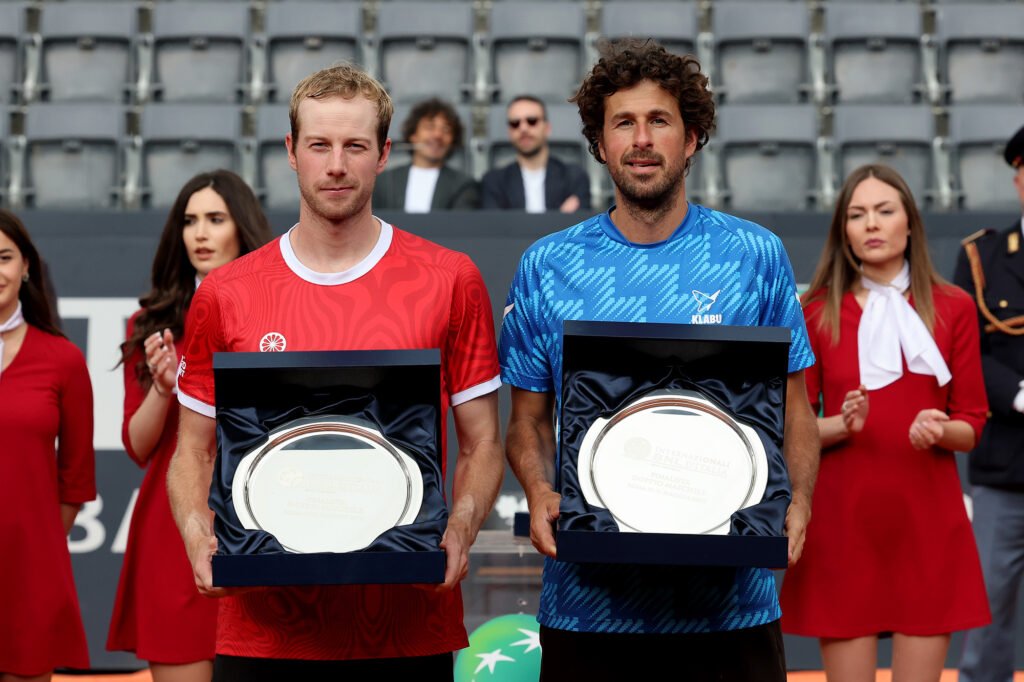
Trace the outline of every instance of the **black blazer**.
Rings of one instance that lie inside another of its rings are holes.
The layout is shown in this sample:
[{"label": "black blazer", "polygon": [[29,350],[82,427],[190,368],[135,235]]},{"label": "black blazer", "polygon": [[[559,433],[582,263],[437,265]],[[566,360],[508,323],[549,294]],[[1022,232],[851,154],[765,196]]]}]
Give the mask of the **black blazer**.
[{"label": "black blazer", "polygon": [[[440,172],[431,203],[431,210],[474,209],[481,207],[478,184],[472,177],[443,165]],[[410,164],[387,170],[377,177],[372,200],[373,209],[404,210],[405,197],[409,174]]]},{"label": "black blazer", "polygon": [[[990,323],[979,313],[979,323],[981,327],[981,353],[984,377],[991,415],[976,447],[969,455],[969,477],[971,484],[1024,489],[1024,415],[1013,409],[1013,400],[1019,390],[1019,382],[1024,379],[1024,336],[1013,336],[997,330],[986,333],[985,328]],[[1010,228],[1000,232],[990,230],[973,241],[977,246],[985,280],[984,299],[989,310],[1000,320],[1024,315],[1024,237],[1021,233],[1021,225],[1018,221]],[[953,281],[974,297],[975,287],[965,251],[961,248]],[[1016,251],[1011,253],[1011,234],[1016,234]]]},{"label": "black blazer", "polygon": [[[591,210],[591,201],[589,179],[585,171],[578,166],[565,163],[553,156],[548,159],[545,180],[545,203],[548,210],[557,211],[565,200],[572,195],[578,196],[580,203],[579,210]],[[525,193],[522,174],[518,163],[514,162],[504,167],[490,170],[485,174],[481,183],[483,209],[514,209],[525,210]]]}]

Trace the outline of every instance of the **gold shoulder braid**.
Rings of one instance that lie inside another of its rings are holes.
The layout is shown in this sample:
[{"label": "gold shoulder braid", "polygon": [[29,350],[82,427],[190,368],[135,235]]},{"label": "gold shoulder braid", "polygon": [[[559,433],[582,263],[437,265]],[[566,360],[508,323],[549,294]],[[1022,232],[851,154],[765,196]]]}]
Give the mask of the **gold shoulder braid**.
[{"label": "gold shoulder braid", "polygon": [[1024,335],[1024,316],[1019,316],[1005,320],[999,320],[986,305],[983,294],[986,283],[977,246],[974,242],[989,231],[981,230],[964,239],[962,243],[969,261],[975,292],[976,301],[981,314],[990,322],[985,327],[986,334],[998,331],[1015,336]]}]

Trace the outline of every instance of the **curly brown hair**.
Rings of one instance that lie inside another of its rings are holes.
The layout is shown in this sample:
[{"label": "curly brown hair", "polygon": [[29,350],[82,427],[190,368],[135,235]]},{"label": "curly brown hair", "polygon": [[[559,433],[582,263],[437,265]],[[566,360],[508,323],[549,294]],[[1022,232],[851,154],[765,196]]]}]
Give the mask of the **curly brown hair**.
[{"label": "curly brown hair", "polygon": [[402,137],[405,142],[409,142],[420,122],[425,119],[432,119],[439,115],[443,116],[451,129],[453,142],[448,152],[448,157],[457,149],[462,148],[464,133],[462,123],[454,107],[447,102],[439,98],[429,98],[418,103],[413,107],[402,125]]},{"label": "curly brown hair", "polygon": [[[569,101],[577,104],[583,125],[583,133],[588,141],[591,154],[601,163],[605,163],[598,148],[603,129],[606,99],[621,89],[629,88],[645,80],[650,80],[672,95],[678,102],[681,116],[688,133],[695,131],[698,151],[706,144],[715,126],[715,104],[708,86],[708,78],[702,73],[699,62],[692,55],[680,56],[671,53],[653,39],[624,38],[616,40],[603,40],[599,45],[600,58],[575,94]],[[687,171],[693,157],[687,160]]]}]

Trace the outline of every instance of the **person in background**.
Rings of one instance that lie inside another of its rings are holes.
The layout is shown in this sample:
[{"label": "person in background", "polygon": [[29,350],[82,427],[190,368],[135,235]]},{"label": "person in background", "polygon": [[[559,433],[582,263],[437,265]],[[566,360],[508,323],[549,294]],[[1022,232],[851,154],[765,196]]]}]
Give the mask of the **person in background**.
[{"label": "person in background", "polygon": [[0,680],[47,681],[56,667],[89,668],[89,658],[66,538],[82,505],[96,497],[93,439],[93,393],[83,353],[59,331],[46,298],[40,257],[23,225],[14,214],[0,209],[0,496],[5,510],[0,516],[0,545],[5,551],[0,566]]},{"label": "person in background", "polygon": [[169,212],[152,265],[151,290],[139,300],[141,308],[128,321],[126,340],[121,347],[125,392],[122,438],[126,453],[146,471],[132,515],[125,555],[107,641],[107,649],[133,652],[148,663],[154,682],[207,682],[211,679],[218,602],[201,596],[195,586],[189,561],[172,516],[166,490],[167,469],[177,443],[178,410],[175,383],[180,358],[175,343],[183,338],[185,317],[197,287],[216,268],[267,243],[273,236],[255,195],[240,177],[225,169],[197,175],[184,185]]},{"label": "person in background", "polygon": [[516,151],[516,160],[507,166],[487,171],[482,180],[482,208],[487,209],[508,209],[525,210],[530,213],[542,213],[546,211],[576,212],[591,209],[589,181],[586,171],[581,167],[566,163],[551,155],[548,140],[551,134],[551,126],[544,103],[539,99],[525,94],[513,99],[507,106],[507,119],[509,139]]},{"label": "person in background", "polygon": [[[981,335],[982,366],[991,414],[977,446],[967,458],[973,505],[973,523],[992,615],[992,625],[968,632],[960,665],[959,682],[1004,682],[1013,676],[1015,644],[1019,641],[1016,630],[1018,596],[1024,569],[1024,316],[1024,253],[1021,249],[1024,227],[1024,217],[1002,230],[980,230],[964,240],[953,280],[975,298]],[[1024,126],[1009,140],[1003,156],[1013,170],[1013,181],[1024,212]]]},{"label": "person in background", "polygon": [[881,164],[855,168],[841,188],[824,248],[804,302],[808,331],[817,362],[807,373],[807,391],[816,413],[822,445],[821,465],[803,559],[784,576],[781,595],[783,631],[819,639],[825,671],[830,680],[875,680],[878,637],[893,636],[893,680],[940,680],[952,632],[979,626],[990,621],[982,575],[953,453],[973,448],[985,422],[987,405],[982,376],[976,317],[969,295],[940,278],[932,267],[923,223],[907,184],[895,170]]},{"label": "person in background", "polygon": [[388,169],[377,178],[373,195],[373,204],[376,209],[403,210],[408,213],[425,213],[438,210],[459,210],[480,208],[479,184],[471,177],[445,164],[453,153],[463,146],[463,126],[454,108],[443,100],[432,98],[414,105],[402,127],[402,137],[412,147],[412,160],[410,164]]}]

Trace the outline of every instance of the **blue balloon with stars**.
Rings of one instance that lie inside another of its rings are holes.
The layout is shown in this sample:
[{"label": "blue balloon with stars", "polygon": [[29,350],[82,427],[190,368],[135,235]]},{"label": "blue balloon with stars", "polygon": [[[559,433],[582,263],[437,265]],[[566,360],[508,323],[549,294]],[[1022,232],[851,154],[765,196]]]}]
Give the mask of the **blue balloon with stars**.
[{"label": "blue balloon with stars", "polygon": [[535,682],[539,679],[541,654],[538,624],[535,617],[522,614],[500,616],[485,623],[469,635],[469,647],[459,652],[455,664],[454,682]]}]

